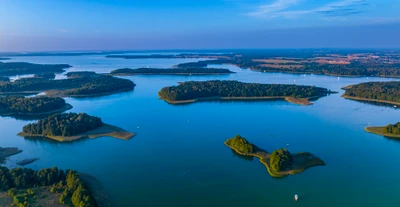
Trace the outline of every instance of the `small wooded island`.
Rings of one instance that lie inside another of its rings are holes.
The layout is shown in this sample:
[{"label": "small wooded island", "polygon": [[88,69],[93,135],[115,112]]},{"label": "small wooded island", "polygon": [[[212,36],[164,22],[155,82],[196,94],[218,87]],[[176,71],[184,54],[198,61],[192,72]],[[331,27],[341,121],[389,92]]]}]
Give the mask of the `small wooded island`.
[{"label": "small wooded island", "polygon": [[21,75],[30,74],[51,73],[61,73],[65,71],[65,69],[72,67],[72,66],[65,64],[38,64],[23,62],[8,62],[6,63],[0,62],[0,76],[6,76]]},{"label": "small wooded island", "polygon": [[165,87],[158,93],[160,98],[172,104],[192,103],[197,101],[214,100],[276,100],[283,99],[290,102],[303,105],[311,105],[310,99],[316,99],[330,94],[335,93],[327,89],[313,86],[286,85],[282,84],[269,84],[249,83],[245,83],[237,81],[225,81],[215,80],[213,81],[192,81],[181,83],[177,86]]},{"label": "small wooded island", "polygon": [[78,207],[95,207],[99,206],[94,196],[92,191],[78,172],[71,170],[61,170],[55,167],[51,168],[38,170],[38,171],[26,168],[21,168],[9,169],[5,167],[0,167],[0,206],[10,206],[27,207],[34,206],[51,207],[55,206]]},{"label": "small wooded island", "polygon": [[71,105],[66,103],[64,99],[57,97],[51,97],[43,96],[31,97],[27,98],[23,96],[0,96],[0,116],[10,116],[17,115],[30,116],[51,114],[58,113],[71,109],[72,107]]},{"label": "small wooded island", "polygon": [[325,165],[324,161],[312,154],[307,152],[292,154],[286,149],[280,149],[275,151],[271,154],[264,150],[259,148],[255,145],[250,143],[244,138],[237,134],[236,136],[226,141],[225,145],[229,147],[239,154],[245,156],[255,157],[259,158],[261,163],[265,165],[269,173],[272,177],[279,178],[300,173],[305,171],[306,169],[317,166],[323,166]]},{"label": "small wooded island", "polygon": [[103,123],[99,117],[91,116],[85,113],[67,113],[63,114],[56,114],[40,120],[36,123],[29,124],[23,127],[23,131],[17,135],[21,136],[33,138],[38,138],[43,137],[53,139],[62,142],[68,142],[73,141],[84,138],[112,137],[127,140],[131,138],[136,135],[134,133],[128,132],[120,128]]},{"label": "small wooded island", "polygon": [[366,127],[365,129],[367,132],[383,136],[388,138],[399,139],[400,139],[400,122],[399,122],[395,124],[390,124],[386,126],[380,127]]},{"label": "small wooded island", "polygon": [[228,74],[235,73],[227,69],[211,68],[172,68],[168,69],[150,68],[143,68],[133,69],[126,68],[122,69],[119,69],[111,71],[110,75],[217,75]]},{"label": "small wooded island", "polygon": [[384,103],[388,104],[399,105],[400,107],[400,82],[396,81],[390,82],[369,82],[352,85],[342,88],[346,90],[344,95],[342,97],[349,99],[361,101],[374,102]]},{"label": "small wooded island", "polygon": [[19,79],[13,82],[5,81],[0,82],[0,95],[19,94],[23,95],[26,94],[35,94],[45,92],[47,96],[72,97],[83,97],[107,95],[126,91],[130,91],[134,89],[135,85],[132,81],[120,78],[88,72],[74,72],[69,74],[67,79],[51,80],[47,78],[25,78]]}]

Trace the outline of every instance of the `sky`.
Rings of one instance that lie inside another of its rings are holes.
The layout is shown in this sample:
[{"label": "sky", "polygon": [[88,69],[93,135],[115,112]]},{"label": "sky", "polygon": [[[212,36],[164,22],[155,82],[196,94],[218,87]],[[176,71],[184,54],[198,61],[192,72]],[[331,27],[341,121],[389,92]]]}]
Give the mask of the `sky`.
[{"label": "sky", "polygon": [[0,51],[56,51],[79,50],[134,50],[157,49],[229,49],[252,48],[390,48],[400,48],[400,0],[95,0],[0,0]]}]

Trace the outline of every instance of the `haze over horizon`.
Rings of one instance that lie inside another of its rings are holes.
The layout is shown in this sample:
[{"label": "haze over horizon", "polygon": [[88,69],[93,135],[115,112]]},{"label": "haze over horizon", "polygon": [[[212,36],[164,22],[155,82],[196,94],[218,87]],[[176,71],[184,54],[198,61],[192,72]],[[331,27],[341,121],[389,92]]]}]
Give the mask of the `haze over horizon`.
[{"label": "haze over horizon", "polygon": [[400,14],[399,16],[400,4],[389,0],[265,0],[194,0],[190,1],[176,0],[149,0],[145,1],[135,0],[100,0],[73,1],[63,0],[56,1],[46,0],[35,1],[13,0],[0,0],[0,52],[25,51],[107,50],[196,49],[265,48],[400,48]]}]

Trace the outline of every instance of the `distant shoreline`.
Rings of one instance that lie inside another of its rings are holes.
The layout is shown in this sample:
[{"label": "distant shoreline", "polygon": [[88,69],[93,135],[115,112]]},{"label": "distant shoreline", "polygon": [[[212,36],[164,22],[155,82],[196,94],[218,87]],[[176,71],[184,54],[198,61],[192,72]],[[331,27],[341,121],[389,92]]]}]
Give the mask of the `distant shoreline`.
[{"label": "distant shoreline", "polygon": [[72,136],[45,136],[38,134],[31,134],[22,132],[18,133],[18,136],[35,138],[40,137],[52,139],[61,142],[70,142],[85,138],[90,138],[109,137],[113,137],[119,139],[128,140],[135,136],[137,134],[129,132],[128,132],[118,127],[103,123],[103,126],[97,128],[93,130],[91,130],[87,132]]},{"label": "distant shoreline", "polygon": [[168,103],[176,105],[183,104],[192,103],[204,101],[221,100],[285,100],[288,102],[305,106],[308,106],[314,104],[308,100],[318,98],[320,97],[299,98],[290,97],[284,96],[275,96],[277,97],[271,96],[268,96],[264,97],[210,97],[198,98],[189,100],[175,101],[160,98]]},{"label": "distant shoreline", "polygon": [[226,75],[233,74],[236,72],[232,72],[230,73],[109,73],[109,75],[114,76],[127,76],[144,75],[164,75],[162,76],[173,75],[190,76],[195,76],[212,75]]}]

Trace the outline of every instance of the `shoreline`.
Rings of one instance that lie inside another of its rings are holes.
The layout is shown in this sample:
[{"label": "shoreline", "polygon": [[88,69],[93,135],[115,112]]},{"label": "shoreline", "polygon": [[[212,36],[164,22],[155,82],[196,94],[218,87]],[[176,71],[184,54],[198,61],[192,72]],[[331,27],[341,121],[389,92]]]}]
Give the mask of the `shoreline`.
[{"label": "shoreline", "polygon": [[382,136],[388,138],[396,139],[400,139],[400,135],[395,135],[387,133],[384,133],[382,130],[386,127],[365,127],[364,129],[366,132]]},{"label": "shoreline", "polygon": [[61,142],[70,142],[86,138],[91,138],[91,139],[103,137],[111,137],[124,140],[128,140],[135,136],[137,134],[130,132],[126,131],[121,128],[107,124],[103,123],[103,126],[97,128],[93,130],[76,135],[72,136],[46,136],[35,134],[29,134],[22,132],[21,132],[16,135],[23,137],[31,138],[35,138],[39,137],[52,139]]},{"label": "shoreline", "polygon": [[93,94],[77,95],[68,95],[63,93],[67,91],[72,89],[59,89],[51,90],[35,91],[31,91],[11,92],[0,92],[0,95],[36,95],[41,93],[45,93],[46,96],[55,97],[62,97],[81,98],[91,97],[102,96],[111,95],[120,93],[124,92],[128,92],[134,90],[134,88],[123,88],[125,89],[120,89],[115,91],[98,93]]},{"label": "shoreline", "polygon": [[348,96],[346,95],[342,95],[343,98],[347,99],[360,101],[373,102],[381,103],[390,104],[398,106],[400,106],[400,103],[398,102],[386,101],[384,100],[372,99],[357,97]]},{"label": "shoreline", "polygon": [[110,73],[106,75],[117,76],[127,76],[144,75],[172,75],[189,76],[193,76],[210,75],[226,75],[233,74],[236,72],[232,72],[228,73]]},{"label": "shoreline", "polygon": [[275,97],[271,96],[268,96],[264,97],[209,97],[199,98],[188,100],[177,101],[173,101],[161,98],[160,99],[165,101],[170,104],[174,104],[175,105],[192,103],[204,101],[221,100],[284,100],[290,103],[297,104],[305,106],[313,105],[314,104],[308,100],[312,99],[321,98],[319,97],[298,98],[297,98],[285,96],[277,96]]},{"label": "shoreline", "polygon": [[73,106],[67,103],[63,108],[58,109],[51,111],[39,113],[23,113],[15,112],[1,113],[0,111],[0,116],[37,116],[53,114],[57,113],[61,113],[65,111],[69,110],[73,108]]}]

